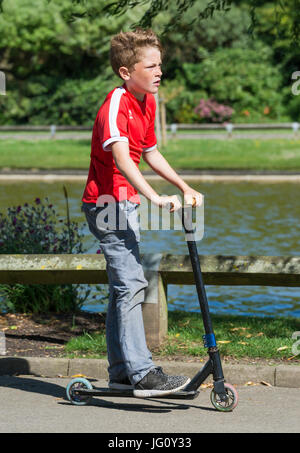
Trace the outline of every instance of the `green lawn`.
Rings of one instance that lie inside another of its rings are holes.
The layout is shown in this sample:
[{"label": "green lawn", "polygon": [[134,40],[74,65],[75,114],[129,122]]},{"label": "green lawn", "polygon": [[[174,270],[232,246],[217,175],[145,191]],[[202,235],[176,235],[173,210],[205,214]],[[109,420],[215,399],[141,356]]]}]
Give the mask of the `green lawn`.
[{"label": "green lawn", "polygon": [[[277,318],[264,317],[221,315],[211,315],[218,345],[221,355],[234,358],[259,358],[280,360],[285,359],[294,364],[299,363],[300,355],[293,356],[292,347],[296,340],[292,338],[292,334],[300,330],[300,320],[296,318],[277,317]],[[169,312],[168,317],[169,325],[167,338],[161,348],[153,352],[162,359],[167,356],[182,356],[182,359],[192,356],[202,358],[207,357],[207,350],[203,347],[202,337],[204,330],[200,314],[179,311]],[[105,331],[91,335],[87,333],[81,337],[73,338],[66,346],[65,350],[67,355],[71,357],[105,357],[106,353]]]},{"label": "green lawn", "polygon": [[[161,150],[171,165],[177,169],[193,170],[202,169],[241,169],[264,170],[286,170],[293,171],[300,170],[300,140],[281,139],[263,140],[242,139],[220,140],[207,139],[201,140],[178,139],[169,141],[167,147]],[[0,168],[25,169],[29,168],[50,169],[82,169],[87,170],[89,165],[90,145],[90,140],[46,140],[34,141],[0,140]],[[148,168],[142,161],[140,169],[144,170]]]}]

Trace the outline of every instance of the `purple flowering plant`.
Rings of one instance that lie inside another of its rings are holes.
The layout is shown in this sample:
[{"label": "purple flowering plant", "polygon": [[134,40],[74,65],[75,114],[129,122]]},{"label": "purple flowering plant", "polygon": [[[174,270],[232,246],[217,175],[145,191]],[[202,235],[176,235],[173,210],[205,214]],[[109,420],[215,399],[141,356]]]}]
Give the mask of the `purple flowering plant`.
[{"label": "purple flowering plant", "polygon": [[7,214],[0,213],[0,254],[22,254],[83,253],[81,237],[78,224],[74,222],[69,223],[68,218],[64,219],[59,217],[54,208],[46,197],[43,203],[40,198],[36,198],[31,206],[27,202],[22,206],[18,206],[7,209]]},{"label": "purple flowering plant", "polygon": [[219,103],[213,99],[201,99],[198,105],[195,107],[194,112],[206,121],[211,122],[218,123],[222,123],[229,120],[232,116],[235,110],[228,106]]},{"label": "purple flowering plant", "polygon": [[[83,236],[77,223],[70,220],[67,202],[67,217],[60,218],[47,198],[43,201],[37,197],[32,205],[26,203],[22,206],[16,206],[8,209],[6,214],[0,213],[0,254],[79,254],[83,252],[82,240]],[[76,285],[72,284],[60,285],[30,285],[16,284],[12,285],[0,284],[0,311],[7,311],[23,313],[30,312],[75,312],[81,309],[91,290],[88,285]]]}]

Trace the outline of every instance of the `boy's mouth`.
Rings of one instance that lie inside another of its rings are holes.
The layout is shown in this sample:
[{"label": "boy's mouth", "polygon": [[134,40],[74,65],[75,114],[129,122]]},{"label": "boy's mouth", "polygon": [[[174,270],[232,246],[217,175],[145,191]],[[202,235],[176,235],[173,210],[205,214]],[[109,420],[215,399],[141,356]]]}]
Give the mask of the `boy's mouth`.
[{"label": "boy's mouth", "polygon": [[153,83],[155,84],[153,85],[160,86],[160,80]]}]

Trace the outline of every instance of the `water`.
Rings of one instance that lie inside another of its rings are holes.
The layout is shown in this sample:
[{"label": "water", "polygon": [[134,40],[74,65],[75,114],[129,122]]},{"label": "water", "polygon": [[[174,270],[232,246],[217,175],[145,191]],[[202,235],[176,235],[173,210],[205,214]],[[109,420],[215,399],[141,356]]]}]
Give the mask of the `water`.
[{"label": "water", "polygon": [[[300,255],[300,240],[299,231],[300,205],[297,195],[300,187],[294,183],[279,183],[225,182],[193,182],[189,183],[205,195],[205,229],[204,238],[198,244],[199,254],[246,255]],[[271,287],[207,286],[207,294],[211,312],[244,315],[270,316],[279,315],[300,317],[300,288]],[[37,197],[42,199],[47,196],[62,217],[66,212],[62,183],[21,182],[16,187],[16,183],[2,183],[0,195],[1,211],[10,206],[22,205],[26,202],[31,203]],[[187,247],[182,233],[178,231],[141,231],[141,253],[165,252],[175,254],[188,254]],[[168,285],[169,310],[176,309],[198,311],[198,303],[194,287],[181,285]],[[84,183],[66,183],[72,219],[82,223],[86,221],[80,210],[80,204]],[[99,248],[85,225],[84,245],[87,253],[94,253]],[[174,194],[172,186],[163,183],[151,182],[152,186],[161,194]],[[99,298],[95,300],[91,299],[84,308],[93,311],[104,311],[105,307]]]}]

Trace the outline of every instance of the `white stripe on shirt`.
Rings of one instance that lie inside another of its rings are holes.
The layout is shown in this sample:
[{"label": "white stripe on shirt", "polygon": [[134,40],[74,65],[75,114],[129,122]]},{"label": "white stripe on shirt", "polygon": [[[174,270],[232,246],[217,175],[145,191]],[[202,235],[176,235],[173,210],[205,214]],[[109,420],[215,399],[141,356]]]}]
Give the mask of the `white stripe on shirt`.
[{"label": "white stripe on shirt", "polygon": [[103,147],[104,151],[111,151],[111,147],[108,146],[115,141],[128,141],[127,137],[121,137],[120,132],[117,126],[117,119],[121,98],[126,91],[123,87],[118,87],[113,92],[111,97],[109,109],[109,129],[111,138],[107,140],[103,143]]},{"label": "white stripe on shirt", "polygon": [[110,103],[109,114],[109,123],[110,133],[111,137],[118,136],[120,136],[120,132],[117,126],[117,117],[119,110],[120,102],[122,94],[126,92],[127,91],[123,88],[119,87],[120,88],[116,88],[112,95]]},{"label": "white stripe on shirt", "polygon": [[123,137],[119,136],[117,137],[113,137],[107,140],[103,143],[103,150],[106,151],[111,151],[111,146],[108,146],[112,143],[121,141],[129,143],[129,141],[127,137]]},{"label": "white stripe on shirt", "polygon": [[155,144],[155,145],[149,148],[143,148],[143,152],[147,152],[155,150],[157,148],[157,144]]}]

